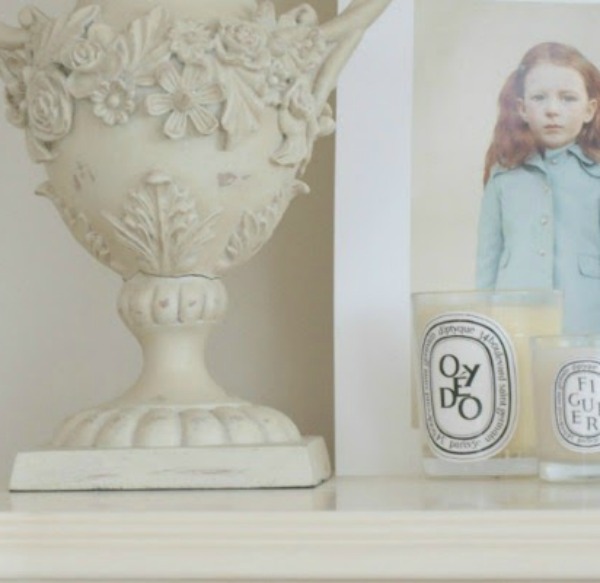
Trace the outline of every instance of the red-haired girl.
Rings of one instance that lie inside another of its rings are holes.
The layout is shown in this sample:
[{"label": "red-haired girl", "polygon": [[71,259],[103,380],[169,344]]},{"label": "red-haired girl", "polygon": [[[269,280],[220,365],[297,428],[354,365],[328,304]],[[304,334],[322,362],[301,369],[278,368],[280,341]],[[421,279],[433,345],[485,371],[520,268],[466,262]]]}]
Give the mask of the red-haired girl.
[{"label": "red-haired girl", "polygon": [[486,186],[480,216],[477,261],[477,287],[487,289],[561,289],[564,293],[565,308],[564,319],[565,331],[572,333],[600,333],[600,116],[597,111],[600,95],[600,71],[576,49],[559,43],[543,43],[529,50],[503,87],[499,100],[499,116],[486,160],[485,177]]}]

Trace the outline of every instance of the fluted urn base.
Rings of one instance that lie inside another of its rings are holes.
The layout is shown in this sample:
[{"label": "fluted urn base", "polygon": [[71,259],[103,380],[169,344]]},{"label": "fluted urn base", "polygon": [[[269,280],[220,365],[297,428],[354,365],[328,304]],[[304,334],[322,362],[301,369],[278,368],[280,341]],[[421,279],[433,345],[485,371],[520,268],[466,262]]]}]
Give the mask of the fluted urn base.
[{"label": "fluted urn base", "polygon": [[203,406],[199,404],[183,406],[147,405],[99,408],[81,412],[65,422],[53,439],[52,446],[61,449],[85,449],[158,448],[250,445],[295,443],[301,440],[301,435],[294,423],[284,414],[271,408],[242,403],[237,405],[229,404],[210,406]]}]

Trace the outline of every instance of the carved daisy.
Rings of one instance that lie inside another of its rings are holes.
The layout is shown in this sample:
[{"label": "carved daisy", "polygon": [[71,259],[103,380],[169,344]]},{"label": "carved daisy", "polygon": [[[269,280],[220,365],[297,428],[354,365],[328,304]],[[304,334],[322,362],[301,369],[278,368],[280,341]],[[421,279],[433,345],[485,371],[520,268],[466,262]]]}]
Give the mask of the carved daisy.
[{"label": "carved daisy", "polygon": [[167,136],[173,139],[181,139],[187,135],[189,120],[200,134],[208,135],[216,131],[219,125],[217,118],[208,110],[206,106],[216,105],[224,100],[224,95],[219,85],[206,82],[206,70],[192,65],[186,65],[180,74],[172,63],[162,66],[158,75],[158,82],[165,92],[148,96],[146,102],[148,112],[154,116],[161,116],[169,114],[164,126],[164,131]]},{"label": "carved daisy", "polygon": [[91,98],[94,105],[93,110],[95,115],[101,119],[109,126],[121,125],[127,123],[131,115],[135,110],[136,106],[135,97],[135,88],[133,84],[121,79],[117,79],[112,81],[106,81],[101,84],[97,90],[92,93]]}]

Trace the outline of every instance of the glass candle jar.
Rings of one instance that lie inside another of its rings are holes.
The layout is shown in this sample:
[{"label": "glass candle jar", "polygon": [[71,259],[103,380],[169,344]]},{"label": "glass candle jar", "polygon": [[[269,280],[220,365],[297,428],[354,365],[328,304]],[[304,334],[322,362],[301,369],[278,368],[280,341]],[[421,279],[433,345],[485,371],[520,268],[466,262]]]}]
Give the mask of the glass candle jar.
[{"label": "glass candle jar", "polygon": [[413,295],[413,312],[416,391],[420,405],[421,431],[424,439],[423,458],[424,472],[430,476],[496,476],[533,475],[537,474],[536,443],[533,406],[530,338],[534,336],[560,334],[562,319],[562,295],[556,291],[514,290],[423,293]]},{"label": "glass candle jar", "polygon": [[534,338],[532,342],[534,369],[534,390],[536,402],[539,468],[540,478],[550,481],[600,479],[600,336],[558,336]]}]

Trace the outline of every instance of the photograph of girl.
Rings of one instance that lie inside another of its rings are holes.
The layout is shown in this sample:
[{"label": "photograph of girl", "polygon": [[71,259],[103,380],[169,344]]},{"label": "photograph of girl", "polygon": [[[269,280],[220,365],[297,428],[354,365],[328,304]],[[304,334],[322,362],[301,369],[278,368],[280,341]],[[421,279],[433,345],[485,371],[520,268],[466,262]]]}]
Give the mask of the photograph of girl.
[{"label": "photograph of girl", "polygon": [[415,2],[411,220],[411,292],[439,292],[471,290],[560,290],[563,297],[563,331],[568,334],[600,334],[600,40],[600,0],[577,3],[564,1],[470,0],[421,0]]},{"label": "photograph of girl", "polygon": [[549,41],[531,48],[505,83],[499,98],[499,114],[485,166],[485,190],[480,211],[477,254],[476,287],[486,289],[557,289],[563,291],[565,331],[571,333],[600,333],[600,116],[597,109],[600,96],[600,70],[574,47]]}]

